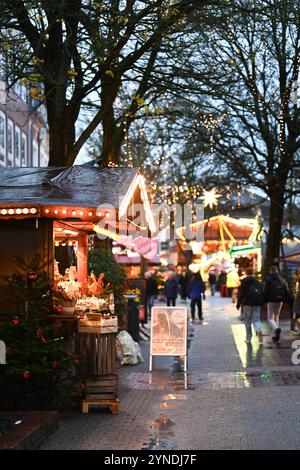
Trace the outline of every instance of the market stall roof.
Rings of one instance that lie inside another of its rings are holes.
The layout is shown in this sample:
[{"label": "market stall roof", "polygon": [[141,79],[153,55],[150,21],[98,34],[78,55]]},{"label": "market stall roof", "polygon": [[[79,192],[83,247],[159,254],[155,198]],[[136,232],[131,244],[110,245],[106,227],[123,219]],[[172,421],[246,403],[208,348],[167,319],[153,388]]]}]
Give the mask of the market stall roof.
[{"label": "market stall roof", "polygon": [[[110,225],[113,225],[113,213],[117,210],[120,216],[125,216],[124,220],[125,224],[127,211],[132,203],[142,203],[145,210],[146,219],[151,231],[155,231],[155,224],[151,210],[146,187],[143,176],[135,168],[119,167],[96,168],[84,165],[76,165],[72,167],[20,168],[4,169],[0,171],[0,219],[12,218],[45,217],[60,220],[80,220],[92,223],[104,218],[112,219]],[[110,218],[109,212],[100,208],[112,210]],[[118,228],[120,224],[118,220]]]},{"label": "market stall roof", "polygon": [[119,198],[126,195],[130,187],[138,172],[136,169],[123,167],[110,167],[102,169],[79,165],[68,168],[49,167],[41,168],[17,168],[1,169],[0,174],[0,206],[7,205],[29,203],[36,203],[42,205],[57,205],[89,207],[96,207],[101,204],[110,204],[116,207],[119,205]]}]

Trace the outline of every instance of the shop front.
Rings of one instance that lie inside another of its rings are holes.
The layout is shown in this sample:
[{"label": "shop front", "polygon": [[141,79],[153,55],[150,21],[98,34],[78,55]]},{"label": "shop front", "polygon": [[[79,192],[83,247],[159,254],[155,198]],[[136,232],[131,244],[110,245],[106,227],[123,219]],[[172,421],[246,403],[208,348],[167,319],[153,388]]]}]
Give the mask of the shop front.
[{"label": "shop front", "polygon": [[[101,382],[100,377],[106,377],[113,392],[112,398],[116,399],[116,390],[115,337],[118,331],[118,320],[114,302],[113,287],[106,282],[106,273],[96,274],[88,271],[88,252],[93,249],[95,241],[101,238],[102,242],[110,246],[112,240],[149,236],[150,231],[155,229],[145,184],[142,176],[133,168],[111,168],[101,169],[82,166],[75,166],[71,168],[16,168],[2,170],[0,178],[0,241],[2,249],[2,255],[0,259],[0,269],[2,276],[11,276],[15,271],[14,259],[18,258],[29,264],[33,256],[38,255],[42,261],[43,270],[53,282],[53,299],[54,313],[48,316],[58,331],[74,342],[75,337],[76,348],[82,358],[80,372],[97,378],[96,383]],[[14,316],[18,306],[6,283],[3,279],[0,283],[0,319],[5,322]],[[91,387],[100,397],[105,384]],[[141,212],[139,224],[135,222],[135,209]]]}]

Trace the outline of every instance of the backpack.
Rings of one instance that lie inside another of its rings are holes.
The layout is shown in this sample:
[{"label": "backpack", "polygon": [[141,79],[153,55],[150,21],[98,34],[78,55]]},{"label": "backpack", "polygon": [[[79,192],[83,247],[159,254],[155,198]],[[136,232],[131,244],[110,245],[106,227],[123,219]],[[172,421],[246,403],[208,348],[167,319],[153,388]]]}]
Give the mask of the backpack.
[{"label": "backpack", "polygon": [[270,293],[271,302],[281,302],[285,301],[286,297],[286,290],[284,282],[279,278],[277,279],[273,279],[271,280]]},{"label": "backpack", "polygon": [[254,279],[252,283],[249,285],[249,289],[247,293],[244,301],[243,304],[253,306],[262,306],[264,302],[264,295],[262,286],[260,282]]}]

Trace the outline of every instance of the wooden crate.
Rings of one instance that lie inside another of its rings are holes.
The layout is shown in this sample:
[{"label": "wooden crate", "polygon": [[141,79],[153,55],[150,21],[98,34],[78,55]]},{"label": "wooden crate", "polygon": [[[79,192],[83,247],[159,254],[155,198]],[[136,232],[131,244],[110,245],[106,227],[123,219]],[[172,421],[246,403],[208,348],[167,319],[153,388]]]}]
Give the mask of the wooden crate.
[{"label": "wooden crate", "polygon": [[101,321],[85,320],[79,320],[78,323],[78,332],[81,333],[97,333],[101,334],[110,333],[117,333],[118,331],[118,322],[117,318],[112,318],[106,319],[102,318]]},{"label": "wooden crate", "polygon": [[104,376],[97,376],[90,379],[86,380],[85,397],[83,397],[87,400],[98,399],[116,399],[118,396],[118,374],[111,374]]},{"label": "wooden crate", "polygon": [[116,372],[116,333],[103,334],[95,333],[78,333],[76,336],[76,352],[80,358],[79,371],[82,375],[93,376],[103,376],[113,374]]}]

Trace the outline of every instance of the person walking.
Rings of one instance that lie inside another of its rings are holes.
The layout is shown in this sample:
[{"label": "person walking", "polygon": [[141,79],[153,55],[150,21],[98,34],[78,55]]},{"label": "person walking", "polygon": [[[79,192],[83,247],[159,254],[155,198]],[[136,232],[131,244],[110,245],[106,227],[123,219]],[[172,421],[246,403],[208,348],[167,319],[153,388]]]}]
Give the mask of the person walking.
[{"label": "person walking", "polygon": [[151,316],[151,311],[154,304],[157,288],[157,284],[151,272],[147,271],[149,272],[145,272],[144,277],[146,280],[147,301],[147,303],[148,315]]},{"label": "person walking", "polygon": [[191,280],[189,281],[187,291],[188,297],[191,301],[190,308],[191,306],[191,322],[194,322],[195,318],[195,310],[197,304],[198,314],[199,320],[203,320],[202,305],[202,295],[205,299],[205,285],[199,272],[194,274]]},{"label": "person walking", "polygon": [[252,337],[252,323],[260,343],[263,344],[263,334],[261,328],[260,313],[261,315],[261,308],[264,302],[264,292],[262,284],[254,277],[253,269],[249,267],[246,271],[246,277],[243,279],[239,288],[237,300],[237,309],[243,308],[243,313],[246,331],[246,343],[250,344]]},{"label": "person walking", "polygon": [[291,329],[291,333],[295,335],[300,335],[300,327],[299,323],[300,317],[300,272],[299,268],[296,272],[297,277],[298,281],[296,282],[295,291],[296,293],[294,301],[292,310],[293,312]]},{"label": "person walking", "polygon": [[235,267],[228,272],[226,281],[226,285],[230,292],[232,297],[232,303],[236,303],[237,296],[238,292],[238,289],[240,285],[240,282],[238,273],[238,269]]},{"label": "person walking", "polygon": [[167,301],[167,306],[176,306],[176,301],[178,294],[178,283],[176,279],[176,275],[175,272],[171,272],[168,277],[165,283],[164,290],[164,294]]},{"label": "person walking", "polygon": [[287,282],[280,276],[278,266],[272,266],[270,270],[270,275],[266,279],[264,293],[264,297],[267,304],[267,311],[268,321],[272,328],[274,335],[272,338],[274,342],[279,341],[280,337],[281,329],[279,326],[279,320],[280,314],[283,304],[288,298],[289,292]]},{"label": "person walking", "polygon": [[218,289],[219,287],[221,297],[226,297],[227,295],[227,289],[226,285],[227,281],[227,275],[225,271],[222,271],[219,276],[218,283]]},{"label": "person walking", "polygon": [[184,301],[186,301],[187,297],[187,291],[188,279],[186,271],[182,272],[179,278],[179,282],[181,299]]},{"label": "person walking", "polygon": [[211,270],[209,273],[209,282],[211,291],[211,295],[214,296],[216,292],[217,277],[216,272],[215,270]]}]

